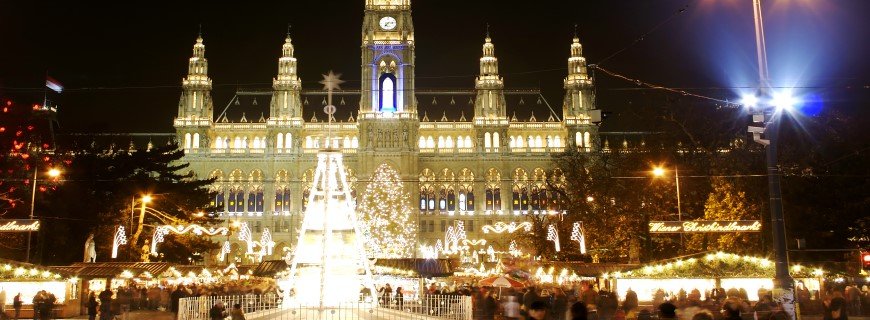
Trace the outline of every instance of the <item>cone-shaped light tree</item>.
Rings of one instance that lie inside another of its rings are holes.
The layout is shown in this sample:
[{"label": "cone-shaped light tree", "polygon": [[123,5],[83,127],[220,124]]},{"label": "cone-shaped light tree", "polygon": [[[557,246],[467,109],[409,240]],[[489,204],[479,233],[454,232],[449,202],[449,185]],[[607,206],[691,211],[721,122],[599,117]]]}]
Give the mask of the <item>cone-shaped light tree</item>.
[{"label": "cone-shaped light tree", "polygon": [[410,204],[410,197],[405,189],[398,172],[387,164],[381,164],[375,171],[370,182],[361,196],[357,210],[366,240],[366,248],[368,257],[375,258],[404,258],[412,256],[416,247],[416,222],[413,218],[413,210]]}]

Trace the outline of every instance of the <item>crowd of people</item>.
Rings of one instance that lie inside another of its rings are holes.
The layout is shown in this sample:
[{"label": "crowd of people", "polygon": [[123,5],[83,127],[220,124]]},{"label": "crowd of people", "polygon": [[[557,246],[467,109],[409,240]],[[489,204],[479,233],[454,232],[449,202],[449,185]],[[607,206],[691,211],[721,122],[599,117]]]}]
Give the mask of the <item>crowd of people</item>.
[{"label": "crowd of people", "polygon": [[[179,310],[179,302],[181,298],[207,296],[230,296],[251,295],[255,297],[265,297],[273,294],[277,300],[276,288],[273,282],[263,281],[242,280],[240,281],[229,281],[211,284],[198,284],[161,286],[157,285],[145,286],[131,283],[125,286],[118,287],[113,290],[108,288],[98,293],[94,291],[90,292],[86,305],[90,319],[112,319],[112,315],[119,315],[125,312],[135,310],[168,310],[177,314]],[[227,312],[228,316],[233,312]]]},{"label": "crowd of people", "polygon": [[[629,289],[621,300],[615,292],[596,288],[592,282],[571,286],[529,287],[521,289],[503,289],[499,294],[499,288],[470,288],[474,309],[474,318],[480,320],[503,319],[549,319],[553,320],[572,319],[617,320],[634,319],[638,320],[663,319],[698,320],[783,319],[788,318],[779,304],[774,302],[771,291],[763,288],[758,291],[758,301],[749,301],[746,290],[737,288],[728,289],[718,288],[702,295],[699,290],[682,291],[670,294],[658,289],[649,304],[641,304],[635,292]],[[820,297],[811,297],[805,289],[796,290],[796,298],[801,306],[802,314],[821,314],[825,320],[847,320],[849,315],[861,315],[870,295],[866,286],[862,290],[854,285],[830,290]],[[818,313],[803,309],[818,303]]]}]

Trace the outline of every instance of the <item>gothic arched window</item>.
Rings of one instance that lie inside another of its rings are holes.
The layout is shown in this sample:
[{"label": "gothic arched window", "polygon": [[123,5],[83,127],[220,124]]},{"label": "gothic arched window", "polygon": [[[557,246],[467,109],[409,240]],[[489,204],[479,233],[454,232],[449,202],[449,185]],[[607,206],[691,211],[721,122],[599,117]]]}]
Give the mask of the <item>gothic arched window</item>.
[{"label": "gothic arched window", "polygon": [[383,73],[379,80],[379,97],[380,101],[379,108],[380,112],[396,112],[397,110],[396,77],[391,73]]}]

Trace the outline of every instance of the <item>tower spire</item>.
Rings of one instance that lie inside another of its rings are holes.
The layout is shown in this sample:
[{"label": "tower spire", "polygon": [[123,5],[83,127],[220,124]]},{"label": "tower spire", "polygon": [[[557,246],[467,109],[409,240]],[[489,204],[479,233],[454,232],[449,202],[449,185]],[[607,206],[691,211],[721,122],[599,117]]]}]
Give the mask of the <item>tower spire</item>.
[{"label": "tower spire", "polygon": [[279,120],[286,120],[295,118],[301,121],[302,112],[301,107],[301,80],[297,74],[297,60],[294,55],[295,49],[289,32],[290,28],[289,24],[286,38],[282,46],[282,54],[278,61],[278,72],[277,77],[273,79],[273,96],[271,100],[270,111],[270,117]]},{"label": "tower spire", "polygon": [[477,95],[475,103],[475,119],[481,119],[481,121],[490,121],[496,119],[506,119],[506,115],[505,100],[503,92],[503,79],[499,76],[498,69],[498,60],[495,55],[494,48],[489,32],[489,26],[487,23],[487,34],[482,49],[482,56],[480,59],[480,73],[476,80],[475,87],[477,91]]},{"label": "tower spire", "polygon": [[600,110],[595,110],[593,83],[587,72],[587,66],[585,58],[582,54],[582,47],[575,27],[575,33],[570,46],[570,55],[568,59],[568,74],[564,81],[565,96],[563,102],[563,116],[569,125],[568,129],[571,136],[570,140],[580,151],[591,151],[595,146],[597,139],[597,127],[594,123],[600,121]]}]

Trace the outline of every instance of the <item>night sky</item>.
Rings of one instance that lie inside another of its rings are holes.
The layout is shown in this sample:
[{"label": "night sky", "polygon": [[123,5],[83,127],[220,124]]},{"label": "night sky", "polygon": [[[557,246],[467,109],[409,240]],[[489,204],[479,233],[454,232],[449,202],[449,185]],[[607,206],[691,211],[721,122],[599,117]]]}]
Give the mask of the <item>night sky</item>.
[{"label": "night sky", "polygon": [[[59,114],[61,129],[67,132],[171,132],[183,78],[200,22],[203,30],[216,111],[222,109],[238,86],[268,88],[277,71],[277,61],[288,22],[293,25],[291,32],[305,89],[317,89],[320,75],[331,69],[344,74],[345,88],[358,88],[363,0],[298,0],[277,2],[245,1],[157,2],[3,1],[0,5],[0,96],[27,102],[41,101],[46,71],[69,89],[58,99],[62,109]],[[586,58],[592,64],[624,48],[629,48],[604,63],[604,67],[637,79],[668,86],[692,88],[692,92],[733,100],[757,83],[751,0],[496,1],[492,0],[412,0],[417,53],[417,88],[472,88],[487,22],[490,26],[502,75],[508,88],[539,87],[556,110],[561,110],[562,86],[574,23],[578,24]],[[771,75],[775,86],[797,86],[796,93],[837,98],[829,104],[866,104],[870,51],[868,47],[870,0],[769,0],[765,2],[765,19]],[[598,74],[599,107],[614,112],[615,122],[630,118],[631,109],[647,107],[663,95],[633,89],[638,86]],[[652,30],[652,34],[630,47],[637,37]],[[518,116],[525,117],[532,110],[517,110]],[[700,106],[715,104],[699,101]]]}]

